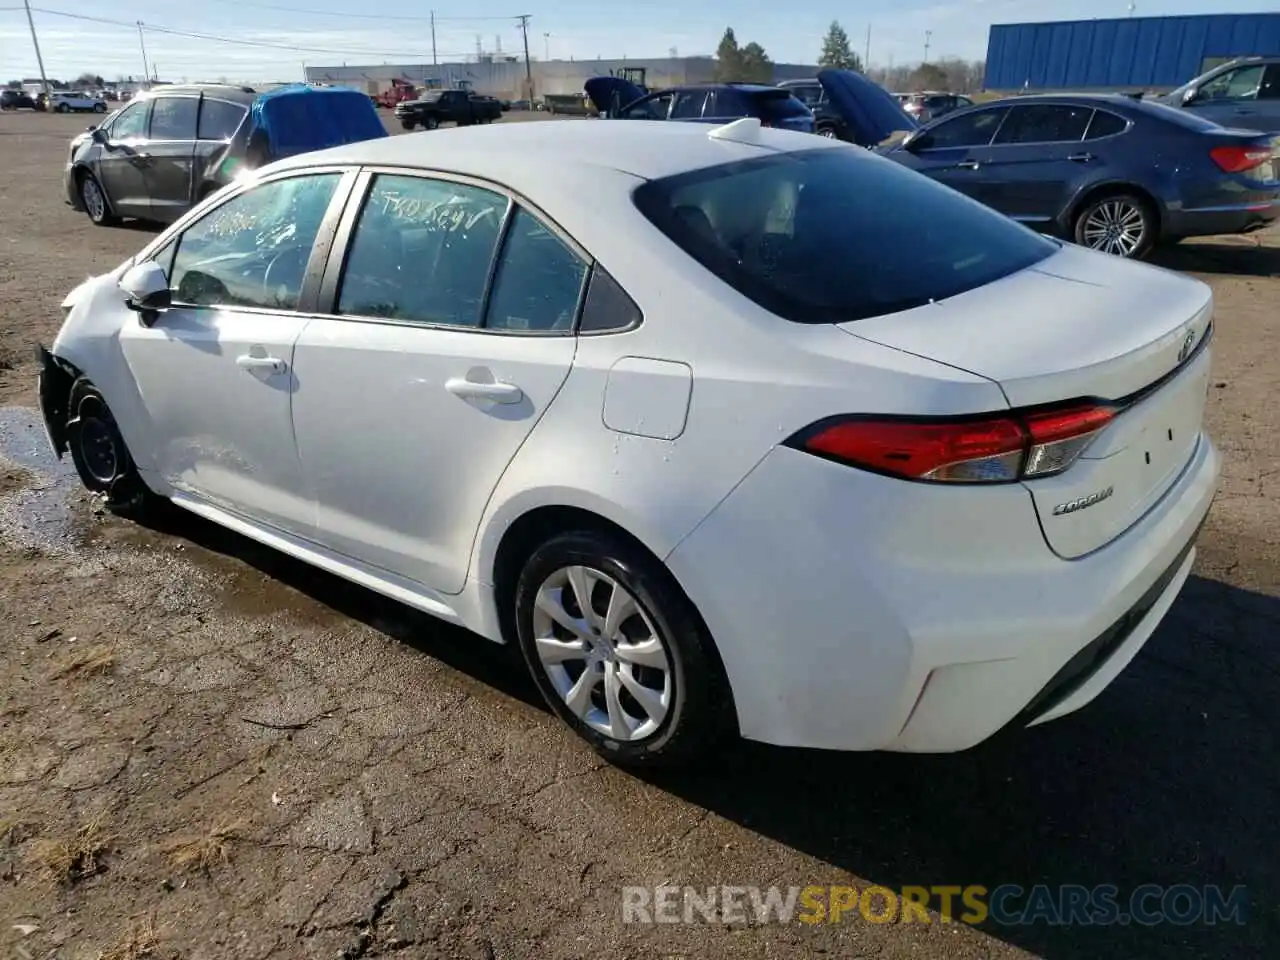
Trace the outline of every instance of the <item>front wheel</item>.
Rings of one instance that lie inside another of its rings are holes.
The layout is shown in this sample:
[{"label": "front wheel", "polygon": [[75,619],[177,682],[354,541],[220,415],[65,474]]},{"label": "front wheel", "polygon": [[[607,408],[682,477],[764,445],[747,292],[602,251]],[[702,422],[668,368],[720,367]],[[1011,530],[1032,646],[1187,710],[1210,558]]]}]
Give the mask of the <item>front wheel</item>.
[{"label": "front wheel", "polygon": [[80,194],[82,206],[86,213],[94,224],[100,226],[110,226],[119,221],[111,212],[106,198],[101,186],[93,174],[86,171],[80,177]]},{"label": "front wheel", "polygon": [[140,512],[156,498],[142,480],[104,397],[88,378],[81,376],[74,381],[69,394],[65,435],[75,468],[84,486],[92,492],[106,495],[108,506],[119,512]]},{"label": "front wheel", "polygon": [[1140,197],[1130,194],[1117,194],[1099,198],[1086,203],[1076,215],[1073,232],[1077,244],[1102,252],[1132,259],[1140,259],[1150,251],[1156,240],[1157,227],[1155,216],[1149,204]]},{"label": "front wheel", "polygon": [[822,126],[817,131],[818,135],[825,138],[834,139],[838,139],[836,131],[834,126]]},{"label": "front wheel", "polygon": [[408,119],[403,119],[401,123],[402,128],[408,131],[412,131],[416,125],[415,121]]},{"label": "front wheel", "polygon": [[553,712],[603,756],[619,765],[640,766],[676,765],[706,752],[732,728],[727,685],[710,638],[691,604],[659,561],[619,536],[587,529],[555,537],[535,551],[520,574],[515,593],[515,621],[521,650],[534,680]]},{"label": "front wheel", "polygon": [[56,107],[56,112],[61,113],[66,113],[70,112],[70,107],[64,103],[60,104]]}]

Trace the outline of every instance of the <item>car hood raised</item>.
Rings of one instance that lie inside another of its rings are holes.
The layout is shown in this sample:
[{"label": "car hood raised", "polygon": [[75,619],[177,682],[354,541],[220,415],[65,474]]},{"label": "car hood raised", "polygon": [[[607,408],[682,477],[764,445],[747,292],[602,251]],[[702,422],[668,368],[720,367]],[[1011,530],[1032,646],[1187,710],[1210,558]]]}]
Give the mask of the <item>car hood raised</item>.
[{"label": "car hood raised", "polygon": [[902,106],[896,97],[862,74],[846,69],[827,68],[819,71],[817,78],[824,90],[829,101],[845,122],[855,143],[867,147],[872,147],[904,132],[915,130],[920,125]]},{"label": "car hood raised", "polygon": [[624,78],[612,76],[601,76],[588,79],[584,85],[584,90],[592,103],[601,114],[613,113],[646,95],[644,90]]}]

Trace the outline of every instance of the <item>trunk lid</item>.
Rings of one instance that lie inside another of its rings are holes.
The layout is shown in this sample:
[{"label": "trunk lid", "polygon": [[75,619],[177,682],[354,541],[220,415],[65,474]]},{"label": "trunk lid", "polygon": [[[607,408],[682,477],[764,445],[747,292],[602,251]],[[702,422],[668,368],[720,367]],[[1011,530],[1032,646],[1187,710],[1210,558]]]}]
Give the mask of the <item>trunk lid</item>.
[{"label": "trunk lid", "polygon": [[1198,448],[1208,383],[1212,298],[1208,287],[1192,278],[1066,245],[1058,254],[1014,275],[936,305],[841,325],[848,333],[983,376],[999,384],[1014,409],[1077,400],[1120,403],[1121,411],[1087,448],[1081,458],[1062,474],[1026,481],[1049,547],[1065,558],[1081,557],[1119,537],[1167,493]]}]

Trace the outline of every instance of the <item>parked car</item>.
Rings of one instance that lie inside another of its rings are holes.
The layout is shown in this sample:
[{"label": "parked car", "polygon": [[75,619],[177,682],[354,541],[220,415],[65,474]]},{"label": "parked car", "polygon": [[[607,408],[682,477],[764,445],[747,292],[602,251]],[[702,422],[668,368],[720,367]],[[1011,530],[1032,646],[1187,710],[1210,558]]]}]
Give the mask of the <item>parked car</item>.
[{"label": "parked car", "polygon": [[1171,106],[1184,108],[1197,115],[1225,126],[1254,129],[1272,133],[1280,133],[1280,57],[1253,57],[1232,61],[1210,70],[1164,97],[1159,101]]},{"label": "parked car", "polygon": [[72,91],[68,92],[57,92],[53,94],[47,108],[57,113],[80,112],[88,112],[105,113],[107,109],[105,100],[85,92]]},{"label": "parked car", "polygon": [[405,130],[412,130],[419,126],[431,131],[446,123],[454,123],[459,126],[466,126],[478,123],[489,123],[500,118],[502,112],[499,102],[494,98],[480,95],[464,90],[435,90],[424,92],[419,99],[401,102],[394,107],[394,114]]},{"label": "parked car", "polygon": [[110,225],[125,217],[170,223],[244,171],[286,156],[387,134],[368,96],[352,90],[294,85],[259,94],[251,88],[222,85],[166,85],[138,95],[110,117],[72,140],[64,176],[66,200],[74,209],[84,211],[95,224]]},{"label": "parked car", "polygon": [[1110,684],[1151,635],[1187,579],[1219,474],[1219,456],[1202,427],[1210,369],[1212,293],[1201,281],[1045,238],[872,152],[740,118],[728,124],[508,124],[459,130],[432,143],[396,136],[282,160],[186,215],[119,268],[78,285],[62,303],[66,321],[42,360],[38,395],[53,449],[116,508],[142,511],[156,497],[498,642],[516,644],[553,711],[612,762],[647,764],[697,757],[729,732],[775,744],[851,750],[960,751],[1004,728],[1048,721],[1083,707]]},{"label": "parked car", "polygon": [[24,91],[12,89],[5,89],[0,94],[0,109],[7,110],[29,109],[33,110],[37,109],[36,99]]},{"label": "parked car", "polygon": [[603,116],[621,119],[678,120],[720,124],[739,117],[756,116],[764,124],[808,133],[820,132],[864,146],[873,146],[918,126],[884,89],[861,74],[849,70],[825,69],[812,82],[820,87],[825,98],[819,116],[801,101],[792,87],[749,84],[694,85],[655,92],[627,102],[635,87],[618,77],[598,77],[587,81],[586,91]]},{"label": "parked car", "polygon": [[902,97],[903,108],[919,122],[923,124],[957,110],[973,106],[974,102],[967,96],[951,93],[932,91],[923,91],[907,94]]},{"label": "parked car", "polygon": [[1280,213],[1280,139],[1255,132],[1227,129],[1189,112],[1120,95],[1022,96],[993,102],[936,120],[886,152],[890,158],[964,193],[1016,219],[1105,252],[1138,259],[1156,244],[1192,236],[1250,232],[1268,226]]}]

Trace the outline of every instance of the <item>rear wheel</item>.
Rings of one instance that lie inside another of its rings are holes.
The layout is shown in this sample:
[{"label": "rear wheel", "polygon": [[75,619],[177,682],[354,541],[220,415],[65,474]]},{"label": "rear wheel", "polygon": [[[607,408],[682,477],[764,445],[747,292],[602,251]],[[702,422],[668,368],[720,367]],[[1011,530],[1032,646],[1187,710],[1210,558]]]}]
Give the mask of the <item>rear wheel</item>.
[{"label": "rear wheel", "polygon": [[94,112],[102,114],[106,112],[106,108],[105,104],[98,103],[94,107]]},{"label": "rear wheel", "polygon": [[1102,252],[1133,259],[1139,259],[1146,255],[1155,243],[1157,231],[1156,217],[1149,203],[1135,194],[1111,194],[1088,201],[1076,215],[1073,233],[1077,244]]},{"label": "rear wheel", "polygon": [[81,376],[74,381],[69,394],[65,435],[75,468],[84,486],[92,492],[106,495],[108,506],[119,512],[140,512],[156,499],[140,476],[110,409],[101,393],[88,378]]},{"label": "rear wheel", "polygon": [[439,125],[439,120],[434,116],[427,116],[423,123],[424,128],[429,131],[438,129]]},{"label": "rear wheel", "polygon": [[675,765],[707,751],[732,728],[727,686],[710,638],[692,605],[658,561],[620,536],[591,529],[556,536],[537,549],[525,564],[515,589],[515,620],[521,650],[537,686],[556,715],[611,762],[633,766]]},{"label": "rear wheel", "polygon": [[831,125],[825,125],[819,127],[817,131],[818,135],[827,138],[834,139],[838,139],[837,133],[835,127]]},{"label": "rear wheel", "polygon": [[56,112],[63,113],[70,112],[70,107],[65,103],[60,103],[56,108]]},{"label": "rear wheel", "polygon": [[112,226],[119,220],[111,211],[101,186],[92,173],[84,171],[80,174],[79,189],[82,206],[88,216],[95,225],[104,226]]}]

